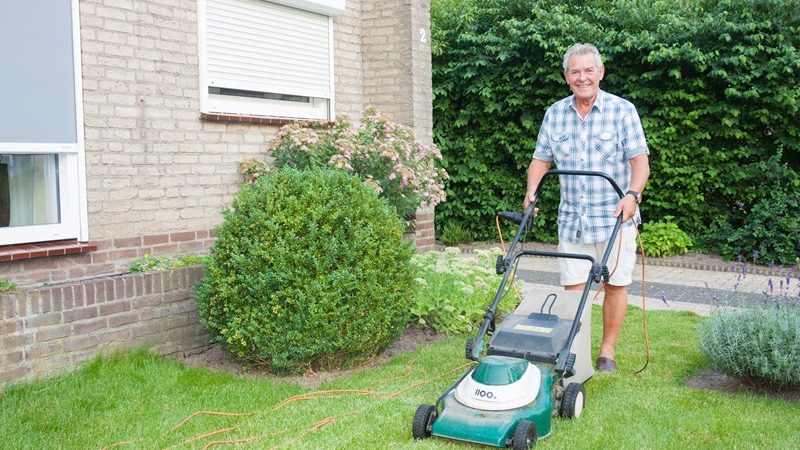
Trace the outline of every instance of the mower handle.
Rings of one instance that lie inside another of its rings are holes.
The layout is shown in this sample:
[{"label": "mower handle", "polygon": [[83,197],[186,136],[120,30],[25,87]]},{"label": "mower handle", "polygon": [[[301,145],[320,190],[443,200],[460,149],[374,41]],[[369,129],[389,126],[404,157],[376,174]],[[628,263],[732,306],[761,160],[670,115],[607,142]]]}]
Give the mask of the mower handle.
[{"label": "mower handle", "polygon": [[[510,245],[505,258],[498,257],[497,266],[497,274],[503,274],[502,281],[493,301],[486,311],[481,325],[475,338],[467,338],[466,353],[469,360],[477,361],[483,349],[484,339],[490,328],[494,329],[495,316],[497,307],[502,298],[511,273],[508,269],[518,258],[524,255],[536,255],[590,260],[592,266],[576,314],[576,318],[572,324],[565,347],[557,356],[556,370],[563,374],[568,369],[569,352],[579,327],[579,321],[589,293],[592,282],[599,282],[604,278],[607,283],[609,276],[608,268],[606,264],[610,256],[613,245],[608,245],[600,262],[595,262],[591,256],[587,255],[531,250],[515,251],[523,232],[528,226],[534,215],[535,207],[545,180],[550,177],[556,175],[594,176],[603,178],[608,181],[621,199],[624,194],[613,178],[602,172],[597,171],[559,170],[548,170],[543,176],[536,189],[534,199],[523,212],[515,237]],[[609,241],[614,243],[622,224],[622,213],[617,218]],[[516,214],[511,217],[502,216],[515,221],[518,217]]]}]

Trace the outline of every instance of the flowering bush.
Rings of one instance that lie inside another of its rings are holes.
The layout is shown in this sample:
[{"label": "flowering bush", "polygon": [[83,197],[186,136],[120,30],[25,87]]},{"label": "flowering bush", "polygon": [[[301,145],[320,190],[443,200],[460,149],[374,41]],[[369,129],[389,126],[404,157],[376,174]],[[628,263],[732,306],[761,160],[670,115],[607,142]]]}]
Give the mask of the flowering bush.
[{"label": "flowering bush", "polygon": [[[485,311],[494,298],[502,277],[497,275],[494,268],[496,258],[500,253],[500,249],[482,250],[475,250],[475,261],[457,257],[460,251],[456,248],[449,248],[444,252],[431,252],[413,255],[412,262],[419,268],[420,275],[416,280],[417,285],[416,293],[411,311],[411,321],[428,327],[438,332],[453,333],[462,333],[474,331],[479,326]],[[508,292],[498,306],[498,313],[505,314],[513,309],[517,300],[514,294]],[[522,282],[518,279],[517,286]]]},{"label": "flowering bush", "polygon": [[402,218],[411,214],[420,206],[435,206],[445,200],[444,182],[447,178],[446,170],[436,167],[435,161],[443,158],[436,146],[416,143],[412,129],[394,122],[373,108],[368,108],[364,111],[360,130],[354,131],[348,118],[339,116],[335,122],[297,122],[283,126],[269,148],[278,168],[288,166],[303,170],[325,166],[347,171],[355,175],[392,205]]},{"label": "flowering bush", "polygon": [[270,168],[264,163],[255,159],[248,159],[240,162],[240,170],[246,184],[251,185],[259,178],[270,171]]},{"label": "flowering bush", "polygon": [[782,386],[791,385],[800,386],[800,307],[792,304],[785,304],[777,307],[773,305],[760,305],[739,309],[715,309],[709,317],[701,323],[699,330],[700,348],[712,365],[728,375],[753,382]]},{"label": "flowering bush", "polygon": [[[757,385],[788,386],[800,386],[800,264],[787,270],[782,266],[770,266],[769,277],[761,301],[748,300],[739,296],[737,288],[741,280],[747,276],[746,267],[742,264],[740,255],[740,264],[730,266],[737,272],[737,282],[734,288],[735,294],[730,298],[721,300],[714,298],[715,309],[698,327],[700,349],[714,367],[729,375]],[[752,255],[754,263],[760,255],[755,250]]]}]

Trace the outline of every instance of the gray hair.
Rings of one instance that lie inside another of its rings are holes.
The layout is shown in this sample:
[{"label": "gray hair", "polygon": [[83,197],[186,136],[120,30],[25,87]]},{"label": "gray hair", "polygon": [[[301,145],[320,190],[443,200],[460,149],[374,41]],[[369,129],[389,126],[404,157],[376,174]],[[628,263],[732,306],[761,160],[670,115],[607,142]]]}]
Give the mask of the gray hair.
[{"label": "gray hair", "polygon": [[594,56],[595,62],[598,68],[603,68],[603,65],[599,51],[594,45],[586,43],[582,44],[578,43],[573,45],[566,52],[563,61],[563,68],[565,73],[567,72],[569,59],[574,55],[582,55],[589,54]]}]

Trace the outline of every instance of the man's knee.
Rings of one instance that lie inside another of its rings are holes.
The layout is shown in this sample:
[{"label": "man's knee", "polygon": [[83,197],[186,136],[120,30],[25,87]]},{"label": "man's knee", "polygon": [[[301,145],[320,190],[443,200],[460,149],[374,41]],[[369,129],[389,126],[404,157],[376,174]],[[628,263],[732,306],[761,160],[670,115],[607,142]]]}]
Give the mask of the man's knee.
[{"label": "man's knee", "polygon": [[627,291],[627,286],[617,286],[606,283],[604,286],[606,293],[622,293]]}]

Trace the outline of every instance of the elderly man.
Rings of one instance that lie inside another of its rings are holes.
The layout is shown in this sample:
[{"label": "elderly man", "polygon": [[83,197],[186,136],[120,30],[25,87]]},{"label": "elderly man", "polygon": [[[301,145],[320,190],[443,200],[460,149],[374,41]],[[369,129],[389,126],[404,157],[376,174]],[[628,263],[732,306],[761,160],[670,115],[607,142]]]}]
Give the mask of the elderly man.
[{"label": "elderly man", "polygon": [[[639,221],[638,206],[649,175],[649,152],[639,116],[633,104],[619,97],[600,90],[599,85],[604,75],[604,67],[597,47],[589,44],[576,44],[566,52],[563,62],[564,76],[573,94],[557,102],[547,110],[537,140],[536,148],[527,174],[527,191],[524,201],[525,209],[534,199],[535,191],[544,174],[554,161],[558,169],[600,171],[612,177],[621,188],[628,191],[621,200],[609,183],[600,177],[561,176],[561,189],[558,222],[560,252],[589,254],[599,261],[608,245],[616,218],[621,214],[624,222],[619,238],[614,242],[608,265],[611,276],[609,282],[604,285],[603,334],[597,365],[599,372],[616,371],[615,346],[621,330],[627,306],[627,292],[636,258],[636,235],[634,221]],[[591,267],[587,261],[561,258],[559,262],[562,284],[568,290],[583,290]]]}]

